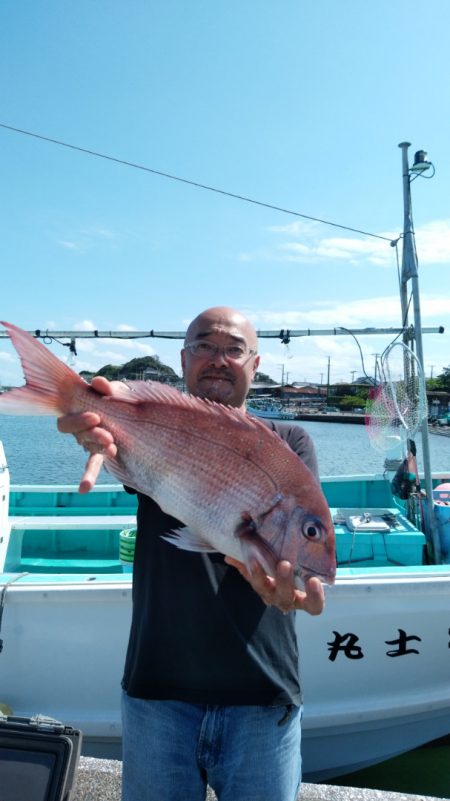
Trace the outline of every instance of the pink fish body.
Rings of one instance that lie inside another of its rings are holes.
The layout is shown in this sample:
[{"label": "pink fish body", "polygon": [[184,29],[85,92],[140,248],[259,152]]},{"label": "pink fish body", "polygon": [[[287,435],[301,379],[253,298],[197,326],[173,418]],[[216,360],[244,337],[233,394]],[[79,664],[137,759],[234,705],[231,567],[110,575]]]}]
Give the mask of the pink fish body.
[{"label": "pink fish body", "polygon": [[250,570],[255,560],[271,575],[279,559],[286,559],[293,564],[297,584],[310,575],[315,575],[328,583],[333,583],[336,569],[334,528],[326,501],[314,475],[284,441],[263,423],[242,411],[185,395],[173,388],[154,382],[135,382],[120,396],[102,396],[31,335],[12,324],[3,323],[21,359],[27,385],[0,395],[0,413],[61,415],[92,410],[101,416],[103,427],[112,433],[118,449],[116,458],[105,460],[105,466],[119,481],[153,498],[165,512],[186,524],[167,538],[180,548],[197,551],[218,551],[244,562]]}]

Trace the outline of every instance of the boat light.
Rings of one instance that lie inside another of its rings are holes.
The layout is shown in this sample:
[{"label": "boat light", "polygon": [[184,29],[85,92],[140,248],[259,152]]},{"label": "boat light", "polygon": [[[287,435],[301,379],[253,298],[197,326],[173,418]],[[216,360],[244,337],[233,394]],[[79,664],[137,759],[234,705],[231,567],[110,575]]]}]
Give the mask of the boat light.
[{"label": "boat light", "polygon": [[417,173],[421,173],[427,170],[432,166],[431,162],[427,161],[427,154],[424,150],[420,150],[415,153],[413,166],[410,167],[410,172]]}]

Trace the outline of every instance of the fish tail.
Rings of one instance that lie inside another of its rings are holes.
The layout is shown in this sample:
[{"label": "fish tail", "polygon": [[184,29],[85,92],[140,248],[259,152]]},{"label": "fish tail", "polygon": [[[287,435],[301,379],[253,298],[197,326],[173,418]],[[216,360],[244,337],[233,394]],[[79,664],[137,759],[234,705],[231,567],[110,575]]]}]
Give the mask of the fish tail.
[{"label": "fish tail", "polygon": [[21,414],[60,415],[70,411],[69,401],[76,386],[80,384],[85,386],[86,382],[31,335],[27,332],[9,323],[0,321],[7,331],[19,355],[22,365],[26,382],[26,386],[3,393],[0,397],[0,412],[8,414]]}]

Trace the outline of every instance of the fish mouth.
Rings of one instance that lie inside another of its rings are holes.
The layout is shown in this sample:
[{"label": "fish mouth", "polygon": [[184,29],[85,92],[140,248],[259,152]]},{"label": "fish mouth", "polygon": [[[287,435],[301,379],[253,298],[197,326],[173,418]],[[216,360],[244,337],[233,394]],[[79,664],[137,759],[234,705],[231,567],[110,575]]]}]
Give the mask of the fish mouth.
[{"label": "fish mouth", "polygon": [[296,585],[300,584],[302,589],[304,589],[305,580],[314,577],[318,578],[322,583],[329,585],[333,585],[335,582],[335,573],[319,573],[305,567],[301,566],[300,568],[294,571],[294,580]]}]

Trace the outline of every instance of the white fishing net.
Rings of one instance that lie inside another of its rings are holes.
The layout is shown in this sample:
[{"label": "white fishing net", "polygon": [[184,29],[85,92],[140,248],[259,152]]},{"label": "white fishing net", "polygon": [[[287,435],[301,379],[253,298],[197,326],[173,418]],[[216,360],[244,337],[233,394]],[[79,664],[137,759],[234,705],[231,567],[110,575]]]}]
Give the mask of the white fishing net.
[{"label": "white fishing net", "polygon": [[369,439],[373,447],[385,453],[396,449],[408,440],[413,438],[428,412],[425,381],[422,369],[416,356],[412,350],[401,342],[397,342],[388,347],[382,356],[379,366],[380,376],[380,384],[371,390],[366,406],[366,423]]}]

